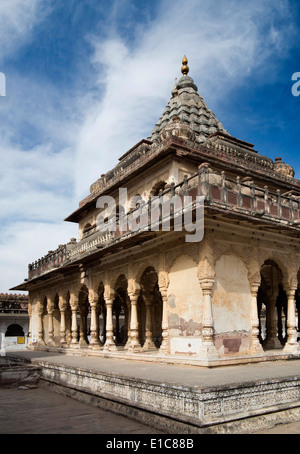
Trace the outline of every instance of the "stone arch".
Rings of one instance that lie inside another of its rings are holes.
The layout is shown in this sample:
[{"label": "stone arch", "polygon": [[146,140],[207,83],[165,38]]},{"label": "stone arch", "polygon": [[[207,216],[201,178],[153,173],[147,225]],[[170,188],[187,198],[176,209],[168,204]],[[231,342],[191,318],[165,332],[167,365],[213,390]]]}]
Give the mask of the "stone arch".
[{"label": "stone arch", "polygon": [[198,263],[188,254],[181,254],[174,259],[169,269],[168,304],[169,318],[168,323],[169,327],[170,349],[171,353],[176,353],[198,354],[201,346],[202,322],[202,303],[203,297],[198,275]]},{"label": "stone arch", "polygon": [[259,325],[259,338],[265,350],[282,348],[286,341],[287,333],[287,328],[286,324],[287,318],[287,296],[285,287],[286,279],[284,272],[278,262],[271,259],[266,259],[262,264],[260,269],[261,277],[261,283],[258,292],[257,298]]},{"label": "stone arch", "polygon": [[53,321],[53,340],[55,345],[59,345],[60,341],[60,316],[59,301],[59,297],[58,293],[56,293],[53,300],[53,315],[52,313]]},{"label": "stone arch", "polygon": [[128,333],[130,328],[129,324],[130,322],[129,315],[128,294],[127,290],[128,286],[128,283],[126,275],[122,273],[118,277],[115,283],[114,288],[114,298],[112,310],[113,316],[113,322],[114,336],[116,345],[125,346],[128,339]]},{"label": "stone arch", "polygon": [[90,307],[88,297],[88,289],[86,285],[82,285],[79,291],[78,296],[78,308],[80,320],[79,325],[79,346],[83,348],[88,346],[89,342],[88,337],[90,333]]},{"label": "stone arch", "polygon": [[252,272],[250,264],[251,258],[251,251],[249,248],[236,246],[232,245],[223,244],[221,247],[215,248],[218,250],[214,250],[213,256],[214,258],[214,269],[216,265],[216,264],[221,258],[223,256],[230,256],[237,257],[243,264],[247,270],[247,277],[251,276]]},{"label": "stone arch", "polygon": [[48,342],[49,337],[48,332],[48,320],[49,318],[47,310],[47,296],[43,296],[41,299],[40,304],[40,315],[42,319],[43,334],[42,332],[42,334],[44,343],[47,344]]},{"label": "stone arch", "polygon": [[67,345],[70,345],[72,340],[72,335],[71,330],[72,320],[71,301],[71,295],[69,290],[65,290],[62,295],[64,301],[66,305],[65,314],[65,337]]},{"label": "stone arch", "polygon": [[105,290],[103,281],[100,281],[97,287],[98,301],[96,309],[97,319],[97,336],[99,339],[101,345],[104,345],[106,340],[106,308],[104,296],[104,290]]},{"label": "stone arch", "polygon": [[158,196],[161,190],[164,191],[166,186],[167,186],[167,182],[161,180],[155,183],[150,191],[149,195],[153,197]]},{"label": "stone arch", "polygon": [[276,252],[272,251],[271,252],[267,251],[260,251],[259,256],[259,262],[260,270],[264,263],[268,261],[272,261],[277,264],[277,265],[280,269],[282,273],[282,281],[287,283],[289,280],[289,270],[290,262],[289,264],[290,256],[285,258],[284,254],[277,254]]},{"label": "stone arch", "polygon": [[144,350],[160,347],[162,342],[162,310],[163,312],[162,296],[158,285],[159,277],[158,273],[154,267],[148,264],[143,270],[140,267],[138,275],[141,290],[138,301],[139,338],[140,343]]},{"label": "stone arch", "polygon": [[134,271],[134,278],[136,282],[140,283],[141,279],[142,276],[147,268],[153,268],[159,275],[158,266],[158,257],[157,259],[149,258],[149,260],[141,262],[135,264]]},{"label": "stone arch", "polygon": [[92,223],[87,223],[83,228],[83,235],[85,235],[94,227],[90,224]]},{"label": "stone arch", "polygon": [[250,285],[248,277],[249,271],[244,259],[240,256],[228,251],[227,253],[221,254],[215,263],[215,279],[212,291],[212,314],[213,312],[215,346],[219,354],[232,354],[244,352],[248,352],[251,345],[251,315],[252,301]]},{"label": "stone arch", "polygon": [[145,202],[145,201],[142,196],[138,193],[130,199],[130,206],[129,208],[131,212],[140,206],[142,206]]},{"label": "stone arch", "polygon": [[15,323],[8,325],[8,326],[5,333],[5,337],[24,337],[25,335],[24,331],[21,325]]}]

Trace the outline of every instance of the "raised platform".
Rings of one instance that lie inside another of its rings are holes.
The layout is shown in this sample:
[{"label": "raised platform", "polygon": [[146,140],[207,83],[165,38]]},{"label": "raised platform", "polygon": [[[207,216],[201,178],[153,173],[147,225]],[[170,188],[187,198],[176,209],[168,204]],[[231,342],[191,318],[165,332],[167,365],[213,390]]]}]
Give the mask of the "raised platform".
[{"label": "raised platform", "polygon": [[255,430],[272,427],[276,424],[300,420],[300,360],[283,360],[215,368],[211,369],[177,364],[166,364],[115,358],[83,357],[52,352],[25,351],[21,352],[8,353],[12,358],[16,356],[41,367],[41,382],[57,391],[80,400],[120,414],[126,415],[153,426],[168,433],[249,433]]},{"label": "raised platform", "polygon": [[117,347],[116,350],[107,351],[102,348],[98,349],[89,348],[88,346],[81,347],[77,345],[76,347],[68,347],[50,346],[32,346],[28,347],[29,350],[41,352],[50,352],[56,354],[61,354],[84,357],[85,356],[103,358],[110,358],[124,360],[130,360],[145,362],[164,364],[182,365],[214,368],[222,366],[246,364],[270,361],[287,360],[291,360],[300,359],[300,350],[294,353],[290,353],[286,352],[282,349],[276,349],[264,351],[262,353],[246,354],[223,355],[216,359],[202,359],[194,355],[167,355],[156,349],[147,351],[133,352],[124,349],[124,347]]}]

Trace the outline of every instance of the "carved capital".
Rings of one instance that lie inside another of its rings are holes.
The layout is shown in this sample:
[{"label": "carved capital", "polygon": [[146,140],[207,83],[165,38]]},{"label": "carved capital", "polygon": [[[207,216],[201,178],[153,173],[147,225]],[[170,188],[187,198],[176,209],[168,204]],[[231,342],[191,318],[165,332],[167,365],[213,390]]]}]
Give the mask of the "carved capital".
[{"label": "carved capital", "polygon": [[61,296],[60,294],[59,299],[59,307],[60,311],[64,311],[66,310],[67,304],[65,299],[62,294]]},{"label": "carved capital", "polygon": [[203,279],[199,279],[199,281],[202,291],[204,295],[211,295],[212,289],[214,284],[214,280],[213,278],[207,279],[209,278],[201,278]]},{"label": "carved capital", "polygon": [[128,281],[128,286],[127,291],[130,298],[130,299],[135,295],[139,295],[141,288],[139,284],[134,278],[130,278]]},{"label": "carved capital", "polygon": [[98,300],[98,296],[97,292],[92,289],[89,290],[88,299],[89,303],[92,308],[95,308],[97,306]]},{"label": "carved capital", "polygon": [[71,294],[70,299],[70,304],[72,311],[77,310],[79,305],[79,302],[78,297],[73,294]]},{"label": "carved capital", "polygon": [[250,289],[252,297],[257,297],[258,290],[260,286],[260,283],[256,282],[254,282],[250,284]]},{"label": "carved capital", "polygon": [[51,314],[52,316],[54,309],[54,303],[52,297],[48,297],[47,300],[47,310],[48,314]]}]

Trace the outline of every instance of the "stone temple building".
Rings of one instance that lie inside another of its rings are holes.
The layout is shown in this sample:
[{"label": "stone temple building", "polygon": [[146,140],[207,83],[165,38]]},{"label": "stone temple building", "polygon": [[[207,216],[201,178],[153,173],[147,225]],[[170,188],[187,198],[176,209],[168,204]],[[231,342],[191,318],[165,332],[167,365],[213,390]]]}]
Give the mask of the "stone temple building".
[{"label": "stone temple building", "polygon": [[21,350],[26,348],[28,340],[29,323],[28,308],[28,299],[27,295],[16,294],[0,293],[0,356],[7,350]]},{"label": "stone temple building", "polygon": [[117,165],[91,185],[89,194],[65,220],[79,225],[79,236],[29,265],[28,278],[14,289],[29,291],[30,348],[56,350],[77,354],[107,356],[198,364],[206,366],[299,357],[298,333],[300,297],[300,181],[294,178],[294,169],[277,157],[274,161],[255,150],[254,145],[233,137],[223,126],[206,104],[189,73],[188,60],[184,57],[181,70],[182,74],[171,93],[171,98],[149,137],[142,140],[121,156]]}]

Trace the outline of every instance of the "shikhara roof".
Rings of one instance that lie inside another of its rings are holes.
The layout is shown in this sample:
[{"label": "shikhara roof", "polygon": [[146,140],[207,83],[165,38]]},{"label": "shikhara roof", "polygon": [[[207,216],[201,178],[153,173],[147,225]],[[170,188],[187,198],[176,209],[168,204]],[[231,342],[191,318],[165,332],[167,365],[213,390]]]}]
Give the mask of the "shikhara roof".
[{"label": "shikhara roof", "polygon": [[178,116],[182,122],[187,124],[193,131],[195,135],[195,141],[201,143],[205,142],[208,136],[216,132],[221,132],[227,134],[229,134],[215,115],[207,106],[203,98],[198,92],[197,86],[194,83],[193,79],[187,75],[188,71],[187,61],[186,56],[183,60],[183,65],[182,69],[183,75],[175,85],[174,89],[172,91],[172,96],[163,113],[148,139],[154,142],[158,141],[159,135],[163,128],[172,122],[172,118]]}]

